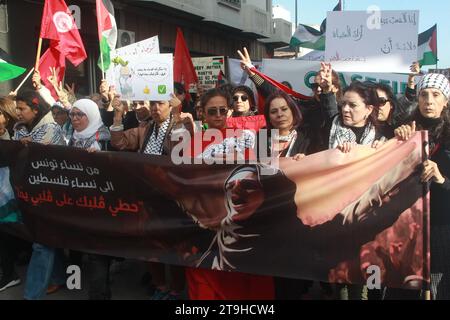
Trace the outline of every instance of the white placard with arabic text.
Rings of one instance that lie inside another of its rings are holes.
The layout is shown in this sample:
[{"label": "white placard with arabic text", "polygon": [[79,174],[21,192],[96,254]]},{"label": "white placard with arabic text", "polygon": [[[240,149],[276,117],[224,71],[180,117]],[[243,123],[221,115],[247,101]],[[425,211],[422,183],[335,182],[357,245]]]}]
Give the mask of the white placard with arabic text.
[{"label": "white placard with arabic text", "polygon": [[334,11],[327,14],[326,46],[325,59],[331,62],[335,70],[346,72],[375,72],[408,73],[410,65],[417,60],[418,36],[419,11],[373,11],[369,12],[361,11]]},{"label": "white placard with arabic text", "polygon": [[173,93],[173,54],[159,54],[159,42],[157,36],[116,50],[111,53],[111,66],[107,73],[107,79],[109,83],[114,85],[117,92],[123,100],[130,100],[134,101],[151,100],[157,101],[170,99],[170,94]]}]

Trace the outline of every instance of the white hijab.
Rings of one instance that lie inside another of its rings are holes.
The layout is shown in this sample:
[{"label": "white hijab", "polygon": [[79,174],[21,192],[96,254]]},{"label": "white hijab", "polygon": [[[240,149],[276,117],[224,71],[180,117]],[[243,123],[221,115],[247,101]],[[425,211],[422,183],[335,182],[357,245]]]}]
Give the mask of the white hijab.
[{"label": "white hijab", "polygon": [[73,108],[77,108],[82,112],[86,114],[89,122],[87,128],[80,132],[74,130],[73,136],[75,140],[83,139],[87,139],[91,137],[104,125],[102,121],[98,106],[95,102],[89,99],[80,99],[73,104]]}]

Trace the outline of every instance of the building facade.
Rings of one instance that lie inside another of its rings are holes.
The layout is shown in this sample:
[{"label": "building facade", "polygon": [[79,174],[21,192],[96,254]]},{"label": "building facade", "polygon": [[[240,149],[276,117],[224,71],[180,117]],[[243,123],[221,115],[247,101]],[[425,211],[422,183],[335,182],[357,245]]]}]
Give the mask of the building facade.
[{"label": "building facade", "polygon": [[[273,56],[274,48],[288,44],[291,34],[284,29],[291,28],[290,22],[272,18],[272,0],[111,0],[115,8],[115,16],[119,31],[118,47],[159,35],[160,53],[174,53],[177,26],[182,28],[188,47],[193,57],[221,55],[238,59],[237,50],[246,46],[249,50],[252,57],[256,60]],[[44,0],[0,0],[7,14],[0,16],[0,26],[7,24],[7,32],[0,33],[0,46],[12,56],[16,64],[30,69],[34,64]],[[96,91],[100,77],[100,70],[96,65],[99,54],[96,18],[95,13],[95,0],[66,0],[67,5],[71,8],[79,26],[88,56],[87,60],[76,69],[67,62],[66,83],[75,82],[81,95],[86,95]],[[7,94],[21,79],[16,79],[0,85],[0,94]]]}]

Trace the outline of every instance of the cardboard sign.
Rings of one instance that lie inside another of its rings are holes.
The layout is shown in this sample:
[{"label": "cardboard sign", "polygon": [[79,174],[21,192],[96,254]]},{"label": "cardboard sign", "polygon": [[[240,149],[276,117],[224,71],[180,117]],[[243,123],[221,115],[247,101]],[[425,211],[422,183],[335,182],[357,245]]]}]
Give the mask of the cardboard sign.
[{"label": "cardboard sign", "polygon": [[325,59],[333,64],[334,68],[338,71],[347,72],[359,71],[364,72],[408,73],[410,65],[417,60],[418,36],[419,12],[415,11],[334,11],[327,14],[326,46]]},{"label": "cardboard sign", "polygon": [[111,54],[112,67],[107,71],[107,79],[109,83],[115,86],[117,92],[123,100],[152,100],[157,101],[170,99],[170,94],[173,93],[173,54],[159,54],[159,41],[157,36],[145,40],[113,51]]},{"label": "cardboard sign", "polygon": [[192,61],[198,76],[199,83],[205,88],[209,89],[214,88],[219,80],[219,76],[222,71],[223,77],[225,76],[225,71],[224,56],[214,56],[210,57],[206,57],[192,58]]}]

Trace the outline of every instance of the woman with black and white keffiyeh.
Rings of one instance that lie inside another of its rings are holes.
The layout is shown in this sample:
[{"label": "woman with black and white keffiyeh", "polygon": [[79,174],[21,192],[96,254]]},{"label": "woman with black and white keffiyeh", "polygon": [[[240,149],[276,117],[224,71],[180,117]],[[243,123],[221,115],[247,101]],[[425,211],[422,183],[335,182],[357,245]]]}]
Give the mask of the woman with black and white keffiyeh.
[{"label": "woman with black and white keffiyeh", "polygon": [[353,145],[359,144],[362,145],[370,145],[377,147],[380,141],[386,140],[377,129],[377,110],[376,112],[378,101],[374,87],[357,81],[351,84],[344,90],[344,94],[341,100],[339,114],[333,118],[329,138],[329,149],[338,148],[345,153],[350,151]]}]

